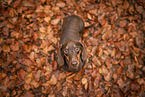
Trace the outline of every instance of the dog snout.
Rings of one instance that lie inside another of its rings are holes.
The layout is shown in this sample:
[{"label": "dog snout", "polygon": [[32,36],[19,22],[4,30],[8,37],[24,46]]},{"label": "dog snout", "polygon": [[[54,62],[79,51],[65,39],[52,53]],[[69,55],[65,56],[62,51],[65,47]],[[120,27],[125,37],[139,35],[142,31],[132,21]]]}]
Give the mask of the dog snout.
[{"label": "dog snout", "polygon": [[79,63],[76,61],[74,61],[70,63],[74,66],[75,66]]}]

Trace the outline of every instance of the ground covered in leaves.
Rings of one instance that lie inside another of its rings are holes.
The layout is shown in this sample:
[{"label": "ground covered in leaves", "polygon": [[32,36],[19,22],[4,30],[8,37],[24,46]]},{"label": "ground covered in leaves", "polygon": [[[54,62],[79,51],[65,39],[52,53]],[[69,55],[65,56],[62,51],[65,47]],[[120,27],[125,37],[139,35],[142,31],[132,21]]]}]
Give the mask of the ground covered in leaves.
[{"label": "ground covered in leaves", "polygon": [[[145,50],[144,46],[145,18],[145,1],[143,0],[99,0],[68,0],[64,1],[58,0],[0,0],[0,97],[8,96],[15,96],[30,97],[37,96],[46,97],[44,96],[53,97],[64,97],[62,96],[71,97],[95,97],[93,96],[100,97],[110,97],[121,97],[125,96],[132,97],[141,97],[145,95],[145,64],[144,60]],[[60,30],[63,22],[62,18],[74,14],[82,17],[85,23],[85,26],[90,26],[88,25],[94,24],[94,26],[84,31],[83,40],[87,46],[88,56],[88,61],[85,67],[79,72],[74,74],[64,71],[59,66],[56,61],[57,59],[57,51],[61,33]]]}]

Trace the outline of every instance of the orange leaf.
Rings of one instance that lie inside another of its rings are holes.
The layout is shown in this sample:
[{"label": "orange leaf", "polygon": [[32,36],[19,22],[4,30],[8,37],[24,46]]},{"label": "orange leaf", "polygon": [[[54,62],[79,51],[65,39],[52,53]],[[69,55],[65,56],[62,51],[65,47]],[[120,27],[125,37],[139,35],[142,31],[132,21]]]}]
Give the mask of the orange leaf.
[{"label": "orange leaf", "polygon": [[7,45],[3,45],[3,51],[6,52],[10,52],[10,47]]}]

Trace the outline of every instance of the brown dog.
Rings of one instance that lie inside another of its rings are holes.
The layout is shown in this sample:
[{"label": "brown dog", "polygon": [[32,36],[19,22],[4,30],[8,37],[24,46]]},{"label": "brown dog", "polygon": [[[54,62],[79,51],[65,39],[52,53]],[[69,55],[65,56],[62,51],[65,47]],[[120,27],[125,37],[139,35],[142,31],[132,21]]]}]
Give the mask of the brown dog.
[{"label": "brown dog", "polygon": [[75,15],[71,15],[73,16],[70,16],[66,18],[64,18],[64,20],[63,24],[62,29],[61,28],[62,34],[60,40],[60,46],[58,52],[58,63],[60,66],[64,66],[64,67],[67,71],[76,72],[77,72],[82,69],[82,67],[86,64],[87,60],[87,55],[86,46],[81,42],[82,32],[84,28],[84,24],[83,20],[79,17]]}]

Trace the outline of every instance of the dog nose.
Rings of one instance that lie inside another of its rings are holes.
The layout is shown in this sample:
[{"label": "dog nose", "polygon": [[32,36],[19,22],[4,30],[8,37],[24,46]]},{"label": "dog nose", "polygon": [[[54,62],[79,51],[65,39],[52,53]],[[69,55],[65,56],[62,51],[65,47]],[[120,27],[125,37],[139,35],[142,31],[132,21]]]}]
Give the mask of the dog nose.
[{"label": "dog nose", "polygon": [[75,66],[78,64],[77,61],[75,61],[71,62],[72,65]]}]

